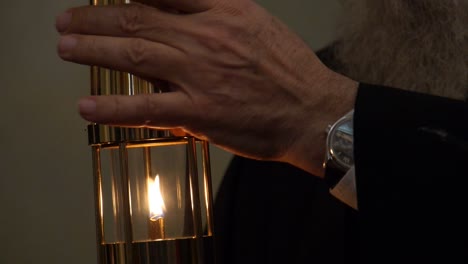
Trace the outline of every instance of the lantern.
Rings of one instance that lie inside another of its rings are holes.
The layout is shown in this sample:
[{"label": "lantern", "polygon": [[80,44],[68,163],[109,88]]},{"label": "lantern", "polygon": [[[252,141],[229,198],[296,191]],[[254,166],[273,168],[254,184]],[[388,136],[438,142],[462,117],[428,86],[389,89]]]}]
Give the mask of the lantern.
[{"label": "lantern", "polygon": [[[188,135],[177,135],[167,130],[110,126],[92,123],[88,125],[89,143],[92,149],[93,169],[94,175],[98,254],[99,264],[134,264],[143,263],[147,264],[192,263],[214,263],[213,245],[212,198],[208,143]],[[151,84],[128,73],[110,70],[98,67],[91,67],[91,95],[129,95],[159,93],[159,89]],[[123,1],[101,0],[93,0],[92,5],[115,4],[124,3]]]}]

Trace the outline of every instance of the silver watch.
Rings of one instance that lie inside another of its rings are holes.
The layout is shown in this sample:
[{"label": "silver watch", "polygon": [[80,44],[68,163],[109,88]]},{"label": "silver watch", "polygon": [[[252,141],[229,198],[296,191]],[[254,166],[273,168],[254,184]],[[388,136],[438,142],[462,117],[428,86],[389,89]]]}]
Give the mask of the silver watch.
[{"label": "silver watch", "polygon": [[325,173],[324,179],[328,184],[330,188],[333,188],[345,174],[354,164],[354,156],[353,152],[354,148],[353,125],[353,109],[327,128],[326,151],[326,155],[324,163]]}]

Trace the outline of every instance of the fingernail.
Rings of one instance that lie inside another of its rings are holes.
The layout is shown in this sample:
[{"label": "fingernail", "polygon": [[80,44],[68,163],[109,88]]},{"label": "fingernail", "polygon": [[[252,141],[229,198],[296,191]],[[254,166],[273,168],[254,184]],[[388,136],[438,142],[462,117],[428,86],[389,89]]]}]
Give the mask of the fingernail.
[{"label": "fingernail", "polygon": [[91,99],[85,98],[86,99],[81,99],[78,104],[79,108],[79,111],[81,115],[87,116],[91,115],[95,112],[96,108],[96,103],[95,101]]},{"label": "fingernail", "polygon": [[62,33],[66,31],[67,30],[72,18],[72,13],[68,11],[59,15],[56,20],[56,28],[58,32]]},{"label": "fingernail", "polygon": [[60,38],[58,48],[60,53],[62,54],[68,51],[73,49],[76,45],[77,41],[75,37],[67,35],[65,36],[63,36]]}]

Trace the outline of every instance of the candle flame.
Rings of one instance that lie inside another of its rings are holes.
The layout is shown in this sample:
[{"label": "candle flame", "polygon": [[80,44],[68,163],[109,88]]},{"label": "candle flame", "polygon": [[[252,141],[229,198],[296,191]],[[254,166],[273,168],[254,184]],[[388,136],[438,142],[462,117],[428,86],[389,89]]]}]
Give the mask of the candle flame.
[{"label": "candle flame", "polygon": [[165,207],[160,188],[159,175],[156,175],[154,179],[150,178],[148,178],[148,194],[149,212],[149,216],[151,221],[156,221],[159,219],[164,217],[164,213]]}]

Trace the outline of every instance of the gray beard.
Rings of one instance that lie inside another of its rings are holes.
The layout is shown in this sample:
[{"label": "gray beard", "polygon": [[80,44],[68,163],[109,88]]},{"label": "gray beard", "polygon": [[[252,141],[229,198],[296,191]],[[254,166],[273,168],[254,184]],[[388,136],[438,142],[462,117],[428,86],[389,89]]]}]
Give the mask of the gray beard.
[{"label": "gray beard", "polygon": [[463,100],[468,98],[468,1],[463,0],[348,0],[345,4],[345,9],[349,15],[344,18],[340,31],[341,38],[336,50],[336,58],[343,67],[342,72],[346,75],[355,80],[372,84],[376,84]]}]

